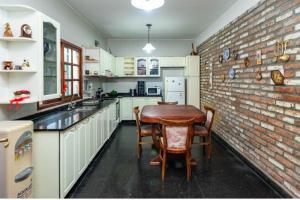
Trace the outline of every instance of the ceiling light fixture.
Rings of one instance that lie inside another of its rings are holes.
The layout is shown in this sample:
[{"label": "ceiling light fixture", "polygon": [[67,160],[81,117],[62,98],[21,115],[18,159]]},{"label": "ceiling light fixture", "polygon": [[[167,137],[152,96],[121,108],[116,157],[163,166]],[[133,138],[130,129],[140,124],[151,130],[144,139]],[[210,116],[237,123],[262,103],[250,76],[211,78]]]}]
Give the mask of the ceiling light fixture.
[{"label": "ceiling light fixture", "polygon": [[165,2],[164,0],[131,0],[131,4],[135,7],[139,9],[143,9],[144,10],[149,11],[159,8],[163,6]]},{"label": "ceiling light fixture", "polygon": [[150,42],[150,30],[152,26],[152,24],[148,24],[146,25],[148,28],[148,42],[143,49],[145,51],[149,54],[156,49]]}]

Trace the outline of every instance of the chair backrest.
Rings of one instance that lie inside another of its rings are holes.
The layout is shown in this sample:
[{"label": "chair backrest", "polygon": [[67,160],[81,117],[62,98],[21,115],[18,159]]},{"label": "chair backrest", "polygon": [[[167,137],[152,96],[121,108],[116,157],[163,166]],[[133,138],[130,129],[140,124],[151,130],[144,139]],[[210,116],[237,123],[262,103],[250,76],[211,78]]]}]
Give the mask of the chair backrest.
[{"label": "chair backrest", "polygon": [[140,111],[138,106],[136,107],[134,107],[133,111],[135,115],[136,121],[137,130],[138,130],[140,134],[141,126],[139,116]]},{"label": "chair backrest", "polygon": [[163,102],[159,101],[158,103],[157,101],[158,105],[177,105],[178,104],[177,100],[176,102]]},{"label": "chair backrest", "polygon": [[209,133],[211,130],[211,129],[213,122],[215,114],[215,110],[213,108],[206,106],[204,106],[204,108],[206,111],[206,119],[205,126]]},{"label": "chair backrest", "polygon": [[162,126],[163,142],[165,150],[169,148],[181,150],[185,148],[186,149],[190,149],[191,145],[191,137],[193,133],[193,129],[194,119],[186,120],[172,120],[162,119],[161,118],[160,123]]}]

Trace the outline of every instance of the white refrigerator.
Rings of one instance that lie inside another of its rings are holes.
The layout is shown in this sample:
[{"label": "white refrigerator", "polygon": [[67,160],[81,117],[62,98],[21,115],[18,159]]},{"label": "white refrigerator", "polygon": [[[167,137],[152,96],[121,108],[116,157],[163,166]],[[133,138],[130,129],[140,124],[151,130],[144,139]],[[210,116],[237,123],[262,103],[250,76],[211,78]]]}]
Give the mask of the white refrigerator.
[{"label": "white refrigerator", "polygon": [[185,78],[183,77],[165,77],[165,81],[164,79],[165,85],[165,101],[168,102],[175,102],[177,101],[179,105],[185,105]]}]

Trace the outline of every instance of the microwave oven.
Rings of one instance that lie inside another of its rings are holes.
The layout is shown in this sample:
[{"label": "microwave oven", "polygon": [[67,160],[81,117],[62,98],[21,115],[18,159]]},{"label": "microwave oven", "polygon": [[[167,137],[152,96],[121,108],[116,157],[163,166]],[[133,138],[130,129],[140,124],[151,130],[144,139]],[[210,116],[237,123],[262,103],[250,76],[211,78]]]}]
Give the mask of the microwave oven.
[{"label": "microwave oven", "polygon": [[160,95],[161,93],[161,91],[160,87],[155,87],[157,86],[153,87],[147,87],[147,91],[146,89],[147,93],[148,96],[155,95]]}]

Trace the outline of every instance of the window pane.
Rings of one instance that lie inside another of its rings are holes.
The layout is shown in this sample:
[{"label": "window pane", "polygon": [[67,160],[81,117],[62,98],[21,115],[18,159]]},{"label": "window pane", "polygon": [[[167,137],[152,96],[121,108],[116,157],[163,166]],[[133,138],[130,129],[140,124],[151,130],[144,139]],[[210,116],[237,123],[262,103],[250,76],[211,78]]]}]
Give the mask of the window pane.
[{"label": "window pane", "polygon": [[64,61],[70,63],[71,63],[71,49],[67,48],[64,48]]},{"label": "window pane", "polygon": [[71,72],[72,74],[71,70],[71,66],[70,65],[66,65],[65,63],[64,68],[64,75],[65,79],[72,79],[72,77]]},{"label": "window pane", "polygon": [[77,51],[73,50],[73,64],[79,64],[79,53]]},{"label": "window pane", "polygon": [[73,79],[79,79],[79,74],[80,76],[79,72],[80,74],[79,70],[79,67],[75,66],[73,66]]},{"label": "window pane", "polygon": [[65,96],[71,96],[72,92],[71,94],[72,85],[72,82],[70,81],[66,81],[65,80],[64,85]]},{"label": "window pane", "polygon": [[73,81],[73,94],[76,95],[76,93],[79,97],[79,88],[80,90],[79,85],[79,81]]}]

